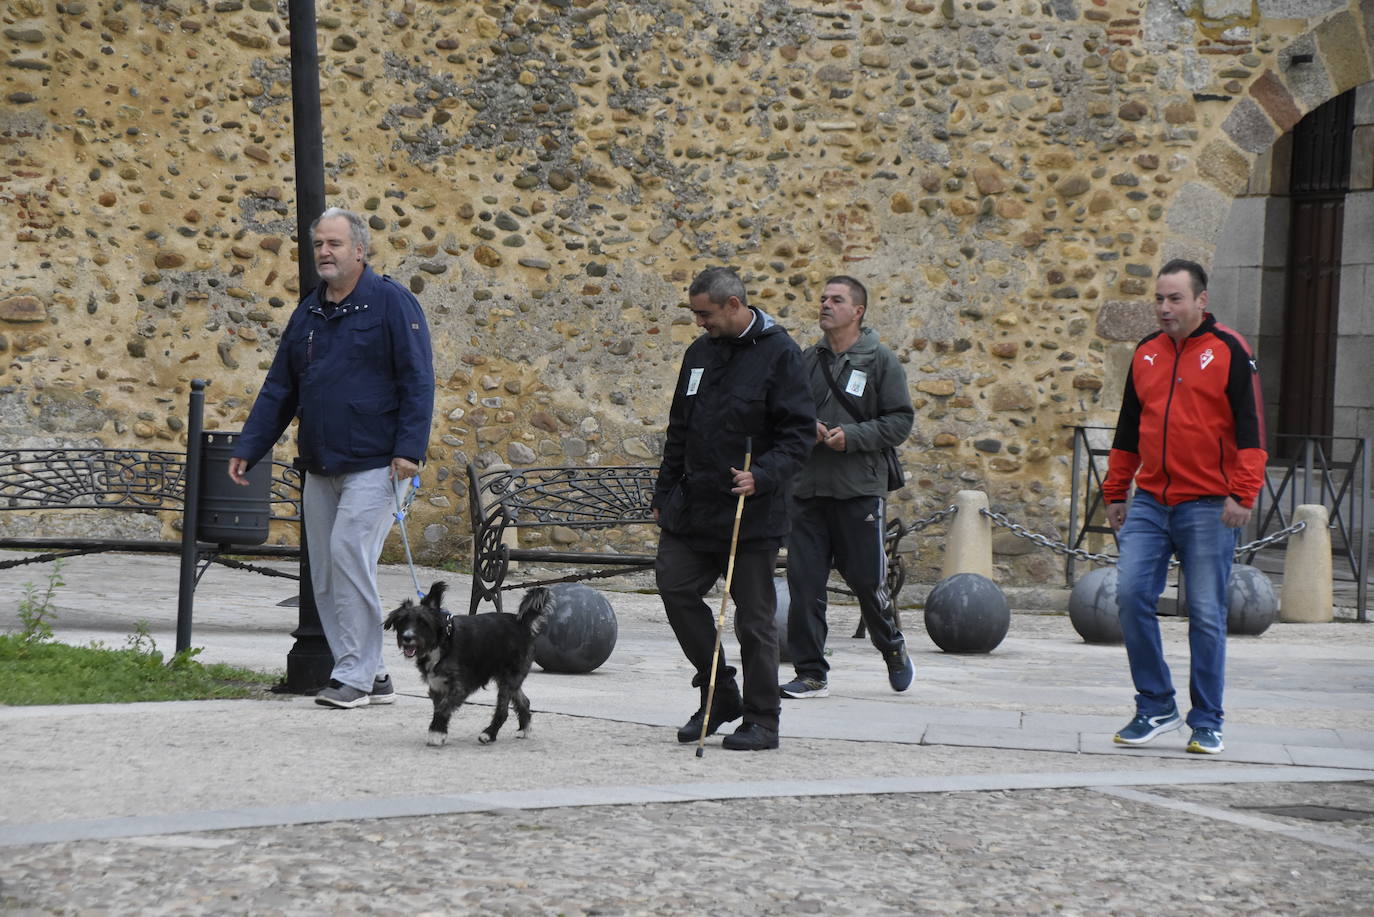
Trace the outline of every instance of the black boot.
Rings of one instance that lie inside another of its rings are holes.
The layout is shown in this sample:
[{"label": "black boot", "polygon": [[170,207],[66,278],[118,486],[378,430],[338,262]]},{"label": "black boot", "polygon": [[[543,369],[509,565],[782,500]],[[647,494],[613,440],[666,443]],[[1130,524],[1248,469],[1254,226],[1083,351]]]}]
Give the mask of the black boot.
[{"label": "black boot", "polygon": [[722,743],[723,748],[729,750],[764,750],[775,749],[779,747],[778,731],[755,723],[747,722],[742,725],[732,734],[725,737]]},{"label": "black boot", "polygon": [[[734,678],[736,671],[733,667],[726,667],[717,673],[717,681],[710,718],[707,722],[706,735],[712,735],[723,725],[741,717],[743,713],[742,697]],[[698,674],[693,680],[693,686],[699,687],[701,692],[701,705],[689,720],[677,732],[678,742],[685,743],[700,741],[709,688],[708,675]]]}]

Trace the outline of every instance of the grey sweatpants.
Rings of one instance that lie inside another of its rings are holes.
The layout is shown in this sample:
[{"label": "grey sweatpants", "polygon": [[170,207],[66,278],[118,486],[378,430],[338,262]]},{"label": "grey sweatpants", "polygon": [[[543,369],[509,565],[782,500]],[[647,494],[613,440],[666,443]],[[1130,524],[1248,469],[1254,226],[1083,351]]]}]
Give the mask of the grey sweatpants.
[{"label": "grey sweatpants", "polygon": [[334,659],[331,678],[359,690],[371,692],[375,678],[386,673],[383,661],[382,607],[376,583],[376,565],[395,512],[394,484],[391,480],[389,466],[360,472],[329,476],[306,473],[303,493],[305,526],[310,558],[311,578],[322,628]]}]

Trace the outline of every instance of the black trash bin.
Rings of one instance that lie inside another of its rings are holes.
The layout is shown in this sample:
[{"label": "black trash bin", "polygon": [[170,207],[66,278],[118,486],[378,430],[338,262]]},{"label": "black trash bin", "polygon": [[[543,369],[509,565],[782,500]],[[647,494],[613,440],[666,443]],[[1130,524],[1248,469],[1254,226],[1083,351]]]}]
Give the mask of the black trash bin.
[{"label": "black trash bin", "polygon": [[234,483],[228,475],[228,466],[239,432],[209,431],[202,433],[202,448],[199,503],[196,536],[199,541],[216,544],[259,545],[268,539],[271,516],[270,502],[272,462],[270,453],[245,474],[250,483],[247,487]]}]

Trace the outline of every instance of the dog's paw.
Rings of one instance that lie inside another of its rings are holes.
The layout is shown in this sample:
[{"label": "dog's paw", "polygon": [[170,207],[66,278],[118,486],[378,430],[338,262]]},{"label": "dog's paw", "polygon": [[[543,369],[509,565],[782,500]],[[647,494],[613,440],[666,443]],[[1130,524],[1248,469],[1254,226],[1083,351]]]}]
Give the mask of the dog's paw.
[{"label": "dog's paw", "polygon": [[516,735],[517,738],[522,739],[528,738],[532,732],[532,727],[528,727],[517,730]]},{"label": "dog's paw", "polygon": [[485,731],[478,734],[478,740],[481,745],[488,745],[494,743],[496,740],[496,736]]},{"label": "dog's paw", "polygon": [[434,731],[428,732],[427,745],[431,747],[439,747],[444,745],[447,737],[445,733]]}]

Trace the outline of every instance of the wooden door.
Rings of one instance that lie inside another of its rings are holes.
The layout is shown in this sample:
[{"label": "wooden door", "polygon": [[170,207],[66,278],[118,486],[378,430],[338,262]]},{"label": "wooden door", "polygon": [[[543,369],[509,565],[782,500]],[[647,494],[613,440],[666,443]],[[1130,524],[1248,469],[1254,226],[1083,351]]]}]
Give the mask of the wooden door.
[{"label": "wooden door", "polygon": [[1294,128],[1291,182],[1291,214],[1283,354],[1278,433],[1330,437],[1333,429],[1335,369],[1344,202],[1349,182],[1351,143],[1353,132],[1354,91],[1346,92],[1306,115]]}]

